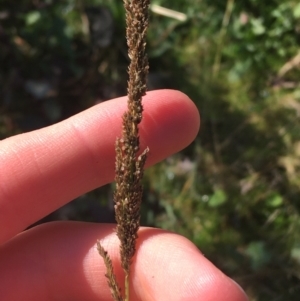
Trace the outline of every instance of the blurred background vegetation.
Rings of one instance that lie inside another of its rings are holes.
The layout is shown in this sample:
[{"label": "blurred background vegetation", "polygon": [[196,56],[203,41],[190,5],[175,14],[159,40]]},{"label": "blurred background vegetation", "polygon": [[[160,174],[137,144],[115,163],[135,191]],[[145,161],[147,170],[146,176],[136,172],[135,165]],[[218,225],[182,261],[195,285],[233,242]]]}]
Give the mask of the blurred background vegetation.
[{"label": "blurred background vegetation", "polygon": [[[142,223],[175,231],[189,238],[222,270],[243,286],[251,300],[270,301],[299,300],[300,288],[300,83],[300,5],[298,1],[286,0],[247,0],[243,1],[197,0],[153,0],[148,42],[150,64],[149,89],[172,88],[183,91],[191,97],[201,112],[202,121],[201,130],[195,142],[182,152],[147,170],[146,175]],[[122,0],[19,0],[17,4],[13,1],[0,0],[0,138],[43,127],[61,120],[95,104],[126,93],[127,69],[128,62]],[[92,221],[113,221],[112,189],[110,185],[81,197],[42,220],[69,219]]]}]

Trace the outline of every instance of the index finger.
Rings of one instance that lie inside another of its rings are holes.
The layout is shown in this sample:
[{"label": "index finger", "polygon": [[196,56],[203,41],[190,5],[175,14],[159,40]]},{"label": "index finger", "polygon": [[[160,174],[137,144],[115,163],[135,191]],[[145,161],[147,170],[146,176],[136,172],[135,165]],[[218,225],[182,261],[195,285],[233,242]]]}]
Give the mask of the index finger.
[{"label": "index finger", "polygon": [[[121,117],[126,108],[126,96],[100,104],[55,125],[43,129],[20,135],[2,141],[0,145],[0,244],[12,237],[39,219],[73,199],[84,193],[113,180],[114,174],[114,146],[116,137],[121,135]],[[146,164],[151,165],[187,146],[195,137],[199,128],[199,114],[195,106],[187,96],[177,91],[167,90],[149,92],[144,98],[144,117],[140,129],[141,148],[150,147],[150,154]]]}]

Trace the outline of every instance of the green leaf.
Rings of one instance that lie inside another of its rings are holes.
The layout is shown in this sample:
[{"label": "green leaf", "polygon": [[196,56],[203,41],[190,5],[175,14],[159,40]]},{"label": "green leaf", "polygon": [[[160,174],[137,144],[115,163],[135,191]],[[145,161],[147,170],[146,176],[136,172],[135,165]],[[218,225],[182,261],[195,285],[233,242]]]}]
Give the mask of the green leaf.
[{"label": "green leaf", "polygon": [[257,270],[263,266],[265,266],[271,259],[271,255],[267,249],[265,243],[261,241],[252,241],[248,246],[246,250],[245,250],[251,261],[251,265],[253,269],[253,270]]},{"label": "green leaf", "polygon": [[261,35],[265,33],[266,29],[264,25],[263,24],[263,20],[259,18],[257,19],[252,19],[251,22],[252,28],[252,32],[256,35]]},{"label": "green leaf", "polygon": [[296,243],[294,247],[292,248],[291,253],[291,257],[295,260],[300,264],[300,243]]},{"label": "green leaf", "polygon": [[282,197],[281,196],[276,194],[276,195],[271,196],[268,200],[267,198],[267,204],[272,207],[278,207],[282,205],[283,201]]},{"label": "green leaf", "polygon": [[293,12],[293,16],[296,18],[300,18],[300,3],[298,3],[295,7]]},{"label": "green leaf", "polygon": [[217,207],[221,205],[226,202],[227,198],[227,196],[223,190],[219,189],[217,190],[216,190],[209,200],[208,203],[209,206],[212,207]]},{"label": "green leaf", "polygon": [[40,20],[41,16],[41,13],[38,11],[33,11],[29,13],[26,16],[26,24],[28,25],[32,25]]}]

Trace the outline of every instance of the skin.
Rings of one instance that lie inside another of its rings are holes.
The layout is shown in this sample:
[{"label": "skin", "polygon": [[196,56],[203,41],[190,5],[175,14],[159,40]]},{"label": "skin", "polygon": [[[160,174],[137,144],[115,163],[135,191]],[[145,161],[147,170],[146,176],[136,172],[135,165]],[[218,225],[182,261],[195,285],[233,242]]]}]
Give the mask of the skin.
[{"label": "skin", "polygon": [[[121,117],[126,108],[126,97],[99,104],[58,124],[42,129],[3,140],[0,147],[0,274],[0,292],[1,300],[44,301],[75,301],[112,300],[106,280],[104,264],[96,249],[96,240],[100,240],[112,258],[117,276],[122,277],[119,261],[118,250],[119,244],[114,232],[115,225],[74,222],[54,222],[38,226],[26,231],[24,229],[44,216],[82,194],[112,181],[114,176],[114,145],[116,136],[120,135]],[[132,268],[131,300],[152,301],[156,300],[189,301],[246,301],[247,297],[239,286],[209,262],[189,240],[176,234],[153,228],[141,228]],[[200,121],[198,110],[189,98],[180,92],[169,90],[148,92],[144,99],[144,118],[140,127],[141,149],[149,145],[150,153],[147,164],[152,165],[187,146],[198,133]]]}]

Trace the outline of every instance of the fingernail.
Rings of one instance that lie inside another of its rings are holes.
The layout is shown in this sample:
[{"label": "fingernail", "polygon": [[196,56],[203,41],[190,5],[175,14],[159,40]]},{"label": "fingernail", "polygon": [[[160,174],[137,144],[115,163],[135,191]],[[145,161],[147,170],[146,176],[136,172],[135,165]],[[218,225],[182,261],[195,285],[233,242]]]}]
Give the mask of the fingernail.
[{"label": "fingernail", "polygon": [[234,284],[235,282],[236,287],[238,287],[241,292],[242,292],[246,299],[244,300],[249,300],[247,295],[246,294],[244,290],[235,280],[231,279]]}]

